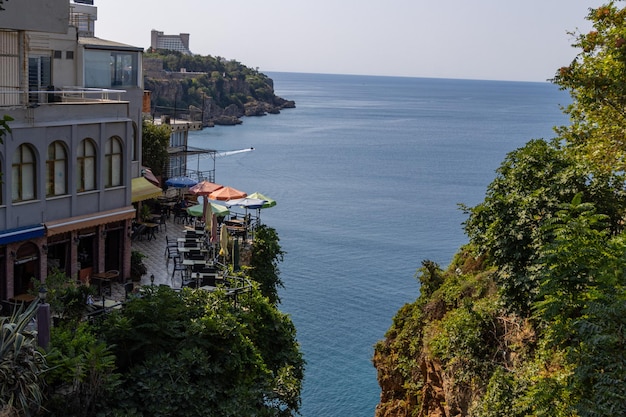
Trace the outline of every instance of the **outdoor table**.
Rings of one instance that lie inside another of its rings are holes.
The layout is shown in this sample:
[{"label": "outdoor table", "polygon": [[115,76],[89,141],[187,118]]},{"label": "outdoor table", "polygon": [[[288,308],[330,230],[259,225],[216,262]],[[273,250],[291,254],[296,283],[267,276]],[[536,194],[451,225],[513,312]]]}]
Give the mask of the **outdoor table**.
[{"label": "outdoor table", "polygon": [[206,249],[201,248],[200,246],[195,246],[197,247],[179,247],[178,250],[181,253],[188,253],[192,251],[199,251],[205,253],[209,251]]},{"label": "outdoor table", "polygon": [[148,239],[149,240],[153,239],[152,238],[156,239],[156,230],[158,229],[159,225],[158,223],[146,222],[148,223],[140,223],[140,224],[145,226],[147,231]]},{"label": "outdoor table", "polygon": [[112,284],[111,284],[113,280],[119,277],[119,273],[105,272],[100,273],[92,274],[92,280],[96,280],[98,283],[98,290],[100,295],[102,295],[103,286],[107,286],[110,292],[112,289]]},{"label": "outdoor table", "polygon": [[224,220],[224,224],[225,224],[228,226],[245,226],[246,223],[244,219],[232,219],[228,220]]},{"label": "outdoor table", "polygon": [[247,232],[247,228],[243,226],[230,226],[226,225],[228,231],[231,235],[243,237],[245,240]]},{"label": "outdoor table", "polygon": [[180,243],[194,243],[200,244],[202,241],[202,239],[198,238],[194,238],[190,239],[186,238],[177,238],[177,242]]},{"label": "outdoor table", "polygon": [[33,302],[36,298],[37,297],[31,294],[25,293],[23,294],[19,294],[12,297],[9,301],[18,302],[29,303]]}]

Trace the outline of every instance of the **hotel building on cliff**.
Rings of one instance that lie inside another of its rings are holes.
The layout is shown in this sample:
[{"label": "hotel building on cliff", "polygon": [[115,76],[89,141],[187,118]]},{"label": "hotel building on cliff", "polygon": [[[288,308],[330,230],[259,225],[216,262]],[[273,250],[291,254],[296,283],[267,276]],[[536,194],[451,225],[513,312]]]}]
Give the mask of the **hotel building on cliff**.
[{"label": "hotel building on cliff", "polygon": [[30,290],[31,278],[44,281],[50,270],[57,268],[72,278],[85,280],[93,274],[116,269],[122,279],[130,277],[130,241],[131,221],[135,216],[134,202],[153,197],[161,190],[157,187],[139,189],[142,181],[141,172],[141,129],[143,84],[141,66],[143,49],[94,37],[97,9],[90,1],[48,0],[6,1],[0,15],[0,118],[6,114],[14,120],[8,122],[10,129],[0,147],[0,168],[2,175],[0,186],[0,300],[6,300]]}]

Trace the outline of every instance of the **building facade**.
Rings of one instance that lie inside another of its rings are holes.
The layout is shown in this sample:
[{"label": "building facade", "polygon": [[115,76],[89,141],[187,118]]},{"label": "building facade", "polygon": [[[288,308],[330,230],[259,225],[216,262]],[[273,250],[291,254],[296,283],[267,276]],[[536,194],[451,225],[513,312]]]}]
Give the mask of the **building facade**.
[{"label": "building facade", "polygon": [[181,33],[178,35],[165,35],[162,31],[152,30],[151,33],[151,49],[160,49],[177,51],[189,55],[193,55],[189,49],[189,42],[190,34],[186,33]]},{"label": "building facade", "polygon": [[0,168],[2,172],[0,187],[0,299],[5,300],[32,290],[32,278],[43,282],[50,271],[57,269],[74,278],[86,281],[94,274],[110,270],[118,270],[122,279],[130,277],[130,241],[131,223],[136,215],[131,179],[141,176],[141,125],[143,86],[141,66],[142,49],[94,37],[97,8],[87,2],[71,3],[67,0],[36,0],[27,2],[7,2],[0,14],[0,44],[5,52],[0,59],[0,117],[7,114],[12,120],[8,123],[11,130],[0,145]]}]

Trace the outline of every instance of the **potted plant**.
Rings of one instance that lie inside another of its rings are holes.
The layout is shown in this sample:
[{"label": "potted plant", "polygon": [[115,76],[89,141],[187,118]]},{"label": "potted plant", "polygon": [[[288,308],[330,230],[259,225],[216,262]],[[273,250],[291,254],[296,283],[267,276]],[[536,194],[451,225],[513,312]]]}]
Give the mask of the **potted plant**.
[{"label": "potted plant", "polygon": [[147,268],[143,261],[147,256],[141,252],[136,250],[131,250],[131,258],[130,273],[132,281],[136,282],[140,281],[143,275],[147,274]]}]

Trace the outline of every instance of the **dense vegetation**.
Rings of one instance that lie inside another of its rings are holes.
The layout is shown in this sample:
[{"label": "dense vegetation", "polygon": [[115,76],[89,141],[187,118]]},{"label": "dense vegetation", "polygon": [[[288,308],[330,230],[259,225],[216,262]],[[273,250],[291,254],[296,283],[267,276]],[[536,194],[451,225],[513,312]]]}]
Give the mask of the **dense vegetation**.
[{"label": "dense vegetation", "polygon": [[[114,416],[118,417],[165,416],[234,416],[285,417],[294,415],[299,409],[304,363],[296,338],[296,330],[290,318],[278,310],[276,300],[270,301],[253,277],[251,288],[235,296],[224,290],[213,292],[186,288],[178,292],[166,286],[144,287],[142,293],[128,300],[122,309],[85,320],[86,298],[90,293],[90,287],[79,286],[60,272],[50,278],[47,299],[59,320],[54,327],[48,351],[36,349],[36,339],[27,326],[36,311],[36,303],[27,311],[2,320],[2,335],[0,345],[0,415],[13,416],[43,415],[50,416]],[[265,277],[264,288],[271,282],[279,283],[277,263],[283,256],[275,231],[265,225],[263,241],[255,242],[252,254],[264,268],[262,273],[254,272],[257,278]]]},{"label": "dense vegetation", "polygon": [[570,65],[559,70],[553,81],[570,92],[574,102],[564,111],[571,116],[571,125],[556,128],[558,137],[551,141],[535,140],[509,154],[499,168],[483,202],[474,207],[463,207],[468,216],[465,227],[469,240],[445,271],[431,261],[424,261],[417,275],[421,283],[421,293],[417,301],[400,309],[384,341],[378,342],[374,359],[383,393],[377,416],[626,416],[626,234],[623,229],[626,201],[624,174],[626,166],[626,117],[626,10],[611,2],[588,13],[594,29],[586,34],[578,34],[575,46],[582,51]]},{"label": "dense vegetation", "polygon": [[[154,97],[154,106],[170,108],[174,106],[184,109],[194,106],[199,109],[204,108],[207,100],[211,100],[216,106],[224,109],[233,104],[242,110],[246,103],[254,101],[273,103],[278,99],[274,94],[273,83],[271,79],[259,71],[248,67],[235,60],[229,60],[219,57],[195,55],[186,55],[176,51],[155,50],[145,54],[144,59],[154,58],[161,60],[165,71],[178,72],[183,68],[189,73],[205,73],[200,75],[179,80],[180,86],[180,94],[173,98],[163,93]],[[148,77],[145,81],[147,90],[159,90],[153,85],[157,81]]]},{"label": "dense vegetation", "polygon": [[155,176],[162,176],[169,161],[169,155],[167,150],[170,143],[170,137],[171,131],[168,125],[155,124],[144,120],[142,126],[142,162],[144,166],[149,166]]}]

